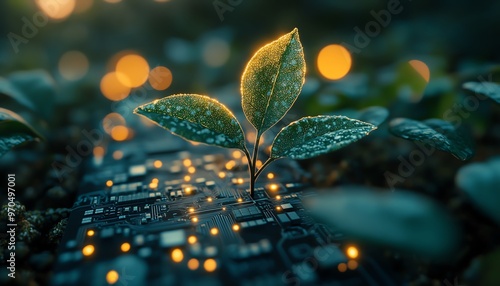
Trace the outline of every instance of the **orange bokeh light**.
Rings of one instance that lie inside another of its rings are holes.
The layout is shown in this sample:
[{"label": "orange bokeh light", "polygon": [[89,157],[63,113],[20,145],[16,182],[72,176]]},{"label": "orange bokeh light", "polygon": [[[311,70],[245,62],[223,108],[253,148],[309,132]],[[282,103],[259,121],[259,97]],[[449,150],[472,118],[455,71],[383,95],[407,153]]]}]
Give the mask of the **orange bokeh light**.
[{"label": "orange bokeh light", "polygon": [[151,70],[149,74],[149,82],[152,87],[156,90],[166,90],[171,84],[173,79],[171,71],[167,68],[163,66],[158,66]]},{"label": "orange bokeh light", "polygon": [[47,15],[50,19],[60,20],[64,19],[71,15],[75,8],[76,4],[76,0],[67,0],[63,1],[55,0],[36,0],[35,2],[42,12]]},{"label": "orange bokeh light", "polygon": [[119,59],[116,65],[116,72],[118,81],[123,85],[127,87],[132,88],[138,87],[145,83],[148,78],[149,74],[149,65],[145,59],[141,56],[137,54],[127,54]]},{"label": "orange bokeh light", "polygon": [[129,136],[129,130],[126,126],[122,126],[120,125],[112,128],[111,133],[111,137],[116,141],[122,141],[126,140]]},{"label": "orange bokeh light", "polygon": [[351,67],[352,63],[351,55],[346,48],[340,45],[333,44],[325,47],[321,50],[317,58],[317,67],[322,76],[328,79],[333,80],[337,80],[343,78],[349,71]]},{"label": "orange bokeh light", "polygon": [[419,73],[426,82],[428,83],[430,79],[430,71],[428,67],[424,62],[417,60],[410,60],[409,63],[417,73]]},{"label": "orange bokeh light", "polygon": [[106,115],[102,121],[102,125],[105,132],[109,134],[111,134],[111,129],[112,131],[113,127],[121,125],[125,125],[125,120],[121,114],[114,112]]},{"label": "orange bokeh light", "polygon": [[103,95],[110,100],[115,101],[123,100],[128,96],[130,92],[130,88],[126,86],[121,83],[116,72],[110,72],[103,77],[100,83],[100,88]]}]

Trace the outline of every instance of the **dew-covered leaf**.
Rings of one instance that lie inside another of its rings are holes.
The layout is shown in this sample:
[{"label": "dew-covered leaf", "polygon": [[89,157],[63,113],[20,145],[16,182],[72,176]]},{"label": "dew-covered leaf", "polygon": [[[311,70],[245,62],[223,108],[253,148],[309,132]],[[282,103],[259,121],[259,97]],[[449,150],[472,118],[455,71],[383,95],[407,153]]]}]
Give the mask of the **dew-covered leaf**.
[{"label": "dew-covered leaf", "polygon": [[242,101],[242,105],[245,116],[258,131],[260,135],[282,119],[291,107],[297,98],[301,90],[305,80],[305,63],[303,51],[299,36],[298,30],[294,29],[293,31],[285,35],[263,47],[254,55],[247,65],[242,77],[241,85]]},{"label": "dew-covered leaf", "polygon": [[138,107],[133,112],[142,115],[175,134],[189,140],[211,145],[227,148],[237,148],[243,150],[245,149],[244,140],[244,134],[238,121],[228,108],[216,100],[206,96],[193,94],[179,94],[166,97]]},{"label": "dew-covered leaf", "polygon": [[467,194],[470,200],[481,212],[490,217],[498,224],[500,225],[500,157],[495,157],[486,162],[469,164],[461,168],[456,175],[456,185]]},{"label": "dew-covered leaf", "polygon": [[389,129],[392,134],[398,137],[412,141],[416,141],[428,144],[442,151],[450,153],[461,160],[466,160],[472,157],[474,153],[471,143],[458,132],[451,123],[440,119],[431,119],[420,122],[419,121],[403,118],[395,118],[389,124]]},{"label": "dew-covered leaf", "polygon": [[41,137],[35,130],[18,115],[11,111],[6,109],[0,108],[0,157],[6,153],[13,148],[26,142],[33,141]]},{"label": "dew-covered leaf", "polygon": [[474,92],[480,94],[484,95],[492,99],[498,103],[500,103],[500,84],[489,82],[467,82],[462,85],[463,88]]},{"label": "dew-covered leaf", "polygon": [[317,116],[315,117],[306,117],[292,123],[281,130],[274,140],[271,151],[271,158],[276,159],[284,157],[288,157],[294,159],[305,159],[313,157],[329,152],[337,150],[347,145],[356,141],[369,134],[373,130],[377,128],[373,125],[368,123],[342,116]]},{"label": "dew-covered leaf", "polygon": [[384,192],[363,187],[344,187],[314,199],[309,206],[313,216],[320,221],[353,237],[367,242],[397,249],[431,258],[445,258],[456,250],[461,234],[455,222],[448,212],[435,202],[423,196],[408,191]]}]

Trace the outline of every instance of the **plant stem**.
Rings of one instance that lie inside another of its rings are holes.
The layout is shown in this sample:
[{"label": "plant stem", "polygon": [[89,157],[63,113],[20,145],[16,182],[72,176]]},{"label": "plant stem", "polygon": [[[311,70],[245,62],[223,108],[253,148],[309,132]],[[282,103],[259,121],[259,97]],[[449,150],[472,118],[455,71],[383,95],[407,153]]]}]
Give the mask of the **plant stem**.
[{"label": "plant stem", "polygon": [[261,134],[257,132],[252,158],[250,165],[250,194],[253,199],[254,197],[254,193],[256,177],[256,163],[258,155],[258,152]]},{"label": "plant stem", "polygon": [[251,196],[253,199],[253,183],[252,179],[254,176],[255,171],[251,156],[247,148],[245,146],[244,152],[248,162],[248,166],[250,175],[250,184]]},{"label": "plant stem", "polygon": [[255,174],[255,179],[257,179],[264,169],[271,163],[275,160],[277,159],[269,158],[268,159]]}]

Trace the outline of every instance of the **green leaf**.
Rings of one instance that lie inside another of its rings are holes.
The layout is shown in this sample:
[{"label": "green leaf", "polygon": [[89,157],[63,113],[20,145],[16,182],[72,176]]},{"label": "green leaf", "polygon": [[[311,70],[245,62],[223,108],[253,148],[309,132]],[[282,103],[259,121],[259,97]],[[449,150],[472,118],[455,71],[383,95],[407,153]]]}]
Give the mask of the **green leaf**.
[{"label": "green leaf", "polygon": [[484,214],[492,218],[496,223],[500,225],[500,212],[499,208],[500,204],[500,190],[498,187],[500,184],[500,157],[496,157],[486,162],[469,164],[461,168],[456,175],[456,185],[467,194],[471,202]]},{"label": "green leaf", "polygon": [[33,141],[38,138],[42,138],[35,130],[18,115],[11,111],[6,109],[0,108],[0,157],[2,156],[13,148],[26,142]]},{"label": "green leaf", "polygon": [[404,118],[395,118],[389,124],[389,129],[392,134],[396,136],[404,139],[426,143],[442,151],[450,153],[461,160],[467,160],[473,156],[474,152],[470,142],[458,133],[452,124],[446,121],[438,119],[430,119],[421,122]]},{"label": "green leaf", "polygon": [[305,80],[305,61],[302,46],[299,37],[298,30],[294,29],[293,31],[281,37],[275,41],[261,48],[252,58],[247,65],[242,77],[241,87],[242,99],[242,106],[246,117],[257,130],[259,134],[263,133],[282,119],[291,107],[299,95]]},{"label": "green leaf", "polygon": [[133,112],[142,115],[156,123],[160,126],[185,139],[226,148],[237,148],[245,151],[244,133],[238,121],[228,108],[214,99],[202,95],[190,94],[179,94],[166,97],[138,107]]},{"label": "green leaf", "polygon": [[276,137],[273,143],[271,151],[271,158],[276,159],[284,157],[288,157],[294,159],[305,159],[313,157],[329,152],[337,150],[364,137],[377,128],[373,125],[368,123],[342,116],[317,116],[315,117],[306,117],[292,123],[281,130]]},{"label": "green leaf", "polygon": [[455,250],[460,240],[461,234],[456,223],[448,212],[435,202],[421,195],[407,191],[401,191],[380,193],[378,190],[361,187],[343,187],[313,199],[309,207],[313,216],[317,219],[357,239],[364,240],[368,242],[417,254],[430,258],[445,258]]},{"label": "green leaf", "polygon": [[488,82],[467,82],[462,85],[463,88],[480,94],[485,95],[492,99],[498,103],[500,103],[500,85],[496,83]]}]

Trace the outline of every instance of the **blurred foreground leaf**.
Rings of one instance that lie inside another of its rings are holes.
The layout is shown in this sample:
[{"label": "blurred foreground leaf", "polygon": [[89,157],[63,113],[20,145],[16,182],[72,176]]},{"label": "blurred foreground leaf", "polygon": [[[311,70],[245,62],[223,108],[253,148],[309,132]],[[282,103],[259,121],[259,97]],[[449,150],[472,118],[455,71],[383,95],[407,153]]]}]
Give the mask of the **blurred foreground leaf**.
[{"label": "blurred foreground leaf", "polygon": [[202,95],[190,94],[179,94],[166,97],[138,107],[133,112],[142,115],[175,134],[186,139],[206,144],[227,148],[237,148],[245,151],[244,136],[241,126],[235,117],[225,106],[214,99]]},{"label": "blurred foreground leaf", "polygon": [[18,115],[11,111],[6,109],[0,108],[0,157],[2,156],[16,146],[23,144],[23,143],[35,140],[42,137]]},{"label": "blurred foreground leaf", "polygon": [[456,175],[456,182],[458,187],[466,193],[473,204],[484,214],[493,219],[499,226],[500,224],[500,157],[496,157],[486,162],[480,163],[472,163],[461,168]]},{"label": "blurred foreground leaf", "polygon": [[389,129],[392,134],[396,136],[404,139],[426,143],[440,150],[450,153],[461,160],[466,160],[472,157],[474,153],[470,141],[462,137],[453,126],[452,124],[446,121],[438,119],[429,119],[421,122],[419,121],[403,118],[396,118],[389,122]]},{"label": "blurred foreground leaf", "polygon": [[374,125],[357,120],[348,118],[344,116],[317,116],[315,117],[306,117],[292,123],[281,130],[274,140],[271,151],[271,158],[276,159],[284,157],[288,157],[294,159],[305,159],[313,157],[329,152],[337,150],[364,137],[376,128]]},{"label": "blurred foreground leaf", "polygon": [[389,115],[389,111],[385,107],[377,106],[372,106],[358,111],[351,109],[345,109],[340,111],[332,112],[337,114],[346,116],[355,119],[372,124],[378,127],[386,120]]},{"label": "blurred foreground leaf", "polygon": [[0,78],[0,94],[3,95],[7,96],[13,99],[20,104],[28,108],[33,111],[37,110],[36,109],[35,106],[31,100],[27,97],[25,96],[23,92],[19,91],[11,82],[4,78]]},{"label": "blurred foreground leaf", "polygon": [[311,201],[310,208],[313,215],[319,220],[350,235],[355,238],[416,254],[433,259],[440,259],[445,258],[455,250],[461,235],[454,220],[441,206],[426,197],[406,191],[398,191],[390,193],[378,193],[374,190],[362,187],[346,187],[329,194],[321,195]]}]

